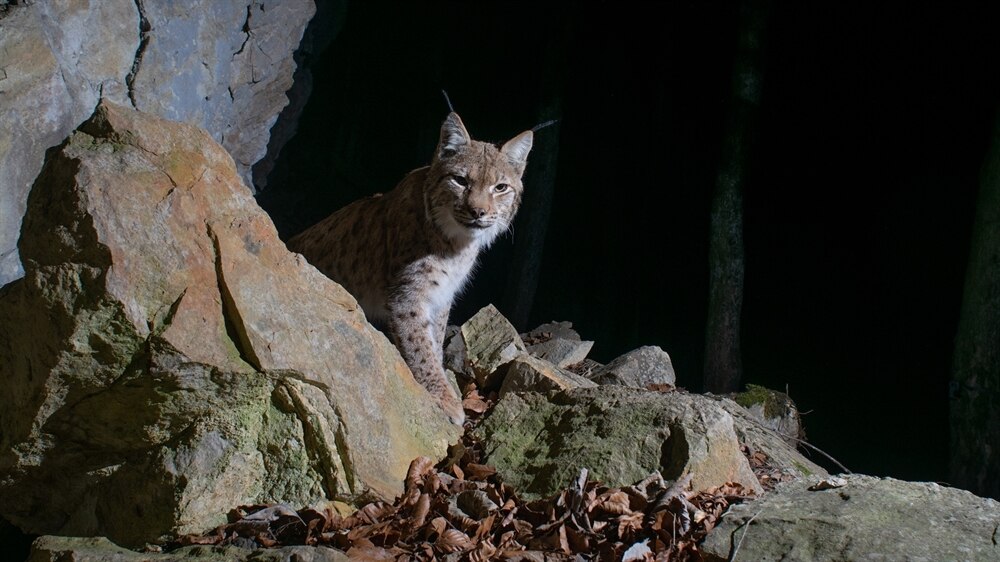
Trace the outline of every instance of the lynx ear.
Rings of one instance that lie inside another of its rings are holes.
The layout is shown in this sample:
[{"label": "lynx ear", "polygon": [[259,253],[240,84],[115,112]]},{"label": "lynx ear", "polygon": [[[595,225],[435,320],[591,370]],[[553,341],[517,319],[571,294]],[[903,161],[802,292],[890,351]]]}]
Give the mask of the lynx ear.
[{"label": "lynx ear", "polygon": [[439,157],[446,157],[452,155],[460,148],[470,143],[470,136],[457,113],[451,112],[447,117],[442,125],[439,144],[437,152]]},{"label": "lynx ear", "polygon": [[501,152],[508,156],[511,160],[523,166],[526,162],[528,154],[532,146],[533,140],[533,132],[529,130],[522,133],[505,143],[501,148]]}]

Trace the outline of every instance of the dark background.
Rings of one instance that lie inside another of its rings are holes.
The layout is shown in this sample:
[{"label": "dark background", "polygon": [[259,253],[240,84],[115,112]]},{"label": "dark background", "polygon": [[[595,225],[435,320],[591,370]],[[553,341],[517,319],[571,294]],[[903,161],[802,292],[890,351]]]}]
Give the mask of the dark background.
[{"label": "dark background", "polygon": [[[501,142],[538,123],[541,105],[555,97],[561,106],[561,125],[537,133],[558,135],[558,168],[537,296],[529,324],[570,319],[584,338],[596,341],[591,357],[603,362],[640,345],[659,345],[671,354],[681,387],[700,390],[707,302],[709,209],[727,122],[739,13],[737,4],[692,2],[664,4],[396,4],[351,2],[344,13],[324,1],[300,57],[312,72],[313,90],[294,136],[258,197],[286,238],[360,196],[389,190],[410,170],[427,164],[447,109],[439,91],[444,87],[474,138]],[[785,2],[771,9],[764,41],[761,106],[745,186],[746,277],[743,322],[744,381],[788,391],[803,412],[809,440],[855,471],[918,480],[947,480],[948,383],[978,178],[1000,96],[998,10],[919,3],[848,8]],[[502,302],[511,252],[509,236],[492,247],[450,319],[458,324],[488,302]],[[525,190],[533,189],[530,163]]]}]

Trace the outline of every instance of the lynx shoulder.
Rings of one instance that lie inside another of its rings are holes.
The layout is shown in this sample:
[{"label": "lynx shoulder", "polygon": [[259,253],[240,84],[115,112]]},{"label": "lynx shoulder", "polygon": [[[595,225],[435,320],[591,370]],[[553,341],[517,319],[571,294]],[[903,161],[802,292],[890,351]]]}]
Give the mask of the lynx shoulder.
[{"label": "lynx shoulder", "polygon": [[473,140],[458,115],[451,112],[442,124],[440,139],[430,165],[411,172],[390,193],[353,202],[291,239],[287,245],[356,297],[370,320],[383,324],[415,377],[437,400],[455,424],[464,422],[461,399],[446,379],[442,358],[444,333],[452,303],[470,276],[479,253],[510,227],[522,199],[522,178],[533,139],[533,131],[526,131],[500,146]]}]

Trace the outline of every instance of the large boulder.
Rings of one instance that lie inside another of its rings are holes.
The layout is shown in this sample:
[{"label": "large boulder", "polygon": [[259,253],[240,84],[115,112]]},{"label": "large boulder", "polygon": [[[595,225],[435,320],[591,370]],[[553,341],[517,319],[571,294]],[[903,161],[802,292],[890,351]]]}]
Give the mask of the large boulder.
[{"label": "large boulder", "polygon": [[784,482],[758,500],[732,506],[703,542],[702,553],[710,561],[738,560],[771,561],[785,560],[838,561],[843,560],[920,561],[962,560],[975,561],[1000,560],[997,530],[1000,525],[1000,502],[980,498],[968,492],[931,483],[910,482],[859,475],[847,475],[841,487],[811,486],[812,480]]},{"label": "large boulder", "polygon": [[45,150],[61,141],[90,114],[101,97],[176,120],[202,126],[235,157],[238,173],[249,182],[252,166],[270,150],[273,154],[281,149],[280,143],[269,144],[269,131],[284,106],[295,68],[293,54],[315,9],[313,0],[285,0],[277,2],[222,0],[193,0],[183,3],[166,0],[64,0],[6,4],[0,15],[0,52],[2,56],[0,107],[0,285],[24,273],[15,247],[30,185],[41,168]]},{"label": "large boulder", "polygon": [[400,492],[409,461],[418,456],[441,457],[458,432],[410,373],[393,346],[367,323],[352,296],[282,245],[269,219],[257,206],[228,153],[203,131],[105,102],[65,143],[50,152],[29,199],[20,246],[27,274],[0,291],[0,477],[0,514],[27,532],[102,536],[129,545],[158,540],[163,534],[199,532],[224,521],[225,512],[238,504],[260,502],[308,503],[325,498],[392,497]]},{"label": "large boulder", "polygon": [[61,561],[84,562],[286,562],[338,562],[350,560],[344,552],[329,547],[291,546],[276,548],[247,549],[236,546],[188,546],[166,553],[140,553],[120,547],[103,537],[84,538],[74,537],[42,536],[35,540],[27,562],[57,562]]},{"label": "large boulder", "polygon": [[527,497],[547,496],[570,484],[585,467],[592,476],[610,486],[631,485],[658,469],[668,480],[690,474],[692,489],[701,490],[731,482],[739,483],[749,490],[760,491],[760,486],[740,445],[747,444],[770,459],[781,459],[785,463],[777,466],[792,476],[825,475],[825,471],[797,453],[773,432],[747,430],[754,440],[752,444],[741,442],[739,424],[758,424],[747,413],[734,418],[716,399],[680,392],[661,393],[614,385],[589,388],[576,388],[549,395],[534,392],[510,393],[504,396],[476,430],[476,436],[482,441],[487,463],[495,467],[506,482]]}]

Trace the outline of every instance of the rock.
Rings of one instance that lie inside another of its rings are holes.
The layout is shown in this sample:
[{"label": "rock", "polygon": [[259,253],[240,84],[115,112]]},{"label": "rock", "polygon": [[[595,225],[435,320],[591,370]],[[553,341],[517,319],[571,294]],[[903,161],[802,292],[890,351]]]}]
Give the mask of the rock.
[{"label": "rock", "polygon": [[337,562],[350,560],[342,551],[326,547],[289,546],[277,548],[249,550],[233,546],[186,546],[168,553],[141,553],[123,548],[103,537],[79,537],[41,536],[34,542],[28,562],[54,562],[61,561],[84,562],[184,562],[188,561],[237,562]]},{"label": "rock", "polygon": [[445,333],[444,350],[444,367],[448,370],[458,375],[474,378],[474,372],[468,362],[467,357],[465,342],[461,334],[461,328],[457,326],[448,326]]},{"label": "rock", "polygon": [[590,359],[585,359],[578,363],[567,366],[567,369],[575,373],[590,379],[592,378],[592,373],[605,365]]},{"label": "rock", "polygon": [[[482,440],[486,454],[484,462],[497,468],[503,479],[525,497],[547,496],[566,486],[577,477],[581,468],[588,468],[593,477],[610,486],[631,485],[658,469],[667,479],[675,479],[686,473],[691,473],[693,489],[705,489],[728,482],[737,482],[752,490],[761,489],[740,449],[734,418],[714,399],[680,392],[661,393],[611,385],[567,390],[550,397],[539,393],[510,393],[503,397],[475,431],[475,436]],[[773,459],[783,456],[797,459],[787,469],[801,475],[803,466],[810,474],[826,474],[823,470],[792,450],[779,438],[772,436],[769,442],[759,444],[758,449]]]},{"label": "rock", "polygon": [[528,346],[527,350],[530,354],[563,368],[580,363],[585,360],[593,345],[594,341],[584,341],[561,338],[554,338],[546,341]]},{"label": "rock", "polygon": [[598,386],[593,382],[581,376],[558,367],[550,363],[527,354],[523,354],[514,359],[508,366],[499,391],[500,398],[511,392],[542,392],[564,390],[575,388],[585,388]]},{"label": "rock", "polygon": [[295,66],[292,55],[315,8],[311,0],[290,0],[272,3],[201,0],[179,3],[168,0],[103,0],[99,2],[65,0],[58,2],[23,2],[8,6],[0,22],[0,51],[3,55],[0,113],[0,234],[0,286],[24,274],[15,248],[30,186],[42,166],[45,150],[61,141],[92,112],[101,98],[203,127],[235,157],[238,172],[249,184],[251,168],[269,150],[276,154],[282,143],[268,145],[270,128],[285,105]]},{"label": "rock", "polygon": [[208,131],[234,158],[238,172],[248,186],[252,186],[251,167],[267,154],[269,131],[288,101],[285,93],[291,88],[295,65],[293,55],[316,8],[312,0],[284,0],[280,2],[197,0],[182,3],[149,0],[139,3],[150,29],[145,47],[135,54],[138,61],[132,86],[132,98],[137,109],[173,120],[195,124]]},{"label": "rock", "polygon": [[783,437],[791,446],[796,446],[799,440],[805,437],[798,408],[787,394],[772,390],[756,385],[748,384],[745,392],[735,394],[730,397],[765,426],[773,430]]},{"label": "rock", "polygon": [[363,495],[391,498],[400,493],[408,465],[416,456],[442,457],[457,431],[412,376],[392,345],[367,323],[352,296],[286,249],[237,173],[231,157],[204,132],[192,126],[160,119],[104,102],[90,119],[50,155],[31,193],[20,245],[27,275],[0,290],[0,325],[19,328],[0,331],[0,429],[0,514],[28,533],[105,536],[128,547],[158,540],[166,534],[200,532],[225,521],[226,511],[240,504],[280,502],[303,506],[325,498],[347,500]]},{"label": "rock", "polygon": [[468,364],[475,376],[480,389],[485,389],[498,386],[502,375],[500,368],[527,350],[516,330],[493,305],[487,305],[461,326],[461,332],[465,345]]},{"label": "rock", "polygon": [[[734,418],[738,439],[753,451],[764,451],[769,456],[771,464],[783,473],[808,477],[821,477],[827,475],[827,472],[811,462],[806,464],[800,462],[804,458],[797,450],[798,441],[788,439],[786,435],[779,433],[760,419],[732,400],[724,397],[710,397],[717,401],[720,407],[730,414]],[[786,443],[788,447],[775,447],[771,444],[778,439]]]},{"label": "rock", "polygon": [[740,543],[737,559],[765,561],[788,560],[836,561],[843,560],[1000,560],[1000,547],[997,543],[997,529],[1000,524],[1000,502],[980,498],[968,492],[931,483],[907,482],[861,475],[847,475],[845,487],[809,492],[810,480],[784,482],[757,500],[732,506],[705,539],[701,551],[709,561],[730,560],[736,544]]},{"label": "rock", "polygon": [[125,78],[131,68],[134,55],[139,45],[138,14],[134,0],[108,0],[90,3],[82,1],[46,2],[10,6],[6,15],[0,21],[0,51],[2,55],[2,102],[0,106],[0,254],[0,286],[23,274],[16,247],[29,189],[42,164],[46,149],[61,142],[73,128],[90,114],[101,96],[121,102],[127,102]]},{"label": "rock", "polygon": [[565,339],[573,341],[580,341],[581,337],[576,331],[572,329],[572,323],[567,321],[552,322],[541,325],[527,333],[521,335],[522,339],[529,345],[538,343],[554,339]]},{"label": "rock", "polygon": [[669,355],[658,346],[645,346],[629,352],[615,359],[603,367],[593,370],[589,378],[598,384],[628,386],[639,388],[647,388],[651,385],[664,385],[675,386],[676,378]]}]

